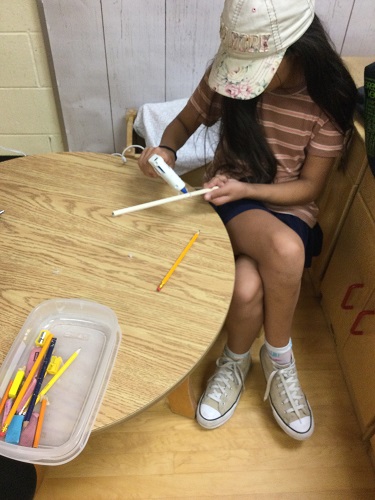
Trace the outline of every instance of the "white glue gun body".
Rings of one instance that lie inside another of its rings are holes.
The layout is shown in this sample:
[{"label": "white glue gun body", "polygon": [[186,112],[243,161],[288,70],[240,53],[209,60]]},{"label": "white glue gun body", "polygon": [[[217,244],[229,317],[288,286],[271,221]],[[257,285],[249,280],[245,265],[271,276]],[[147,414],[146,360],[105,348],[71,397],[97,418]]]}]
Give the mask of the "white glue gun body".
[{"label": "white glue gun body", "polygon": [[148,161],[158,175],[164,179],[171,187],[180,192],[184,193],[188,192],[185,186],[184,182],[168,164],[160,156],[155,154],[155,155],[151,156]]}]

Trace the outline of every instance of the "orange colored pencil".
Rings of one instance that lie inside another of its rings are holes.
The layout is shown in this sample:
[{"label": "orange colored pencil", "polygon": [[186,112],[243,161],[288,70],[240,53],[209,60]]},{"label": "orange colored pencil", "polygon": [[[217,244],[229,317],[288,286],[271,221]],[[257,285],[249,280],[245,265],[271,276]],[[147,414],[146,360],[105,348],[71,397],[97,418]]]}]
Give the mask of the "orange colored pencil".
[{"label": "orange colored pencil", "polygon": [[42,429],[47,403],[47,399],[48,398],[44,397],[41,402],[41,406],[39,414],[38,422],[37,423],[35,435],[33,443],[33,447],[36,448],[38,447]]},{"label": "orange colored pencil", "polygon": [[9,391],[12,385],[13,381],[14,380],[10,380],[10,381],[6,390],[1,401],[0,406],[0,414],[1,414],[5,406],[6,402],[8,398]]}]

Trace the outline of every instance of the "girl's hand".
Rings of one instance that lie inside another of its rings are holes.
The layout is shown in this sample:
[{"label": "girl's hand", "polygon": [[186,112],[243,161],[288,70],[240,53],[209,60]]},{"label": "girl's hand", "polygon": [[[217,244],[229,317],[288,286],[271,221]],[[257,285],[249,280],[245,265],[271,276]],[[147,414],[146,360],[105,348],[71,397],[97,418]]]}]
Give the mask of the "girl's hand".
[{"label": "girl's hand", "polygon": [[156,178],[158,175],[148,161],[151,156],[155,154],[161,156],[164,160],[170,167],[174,168],[175,162],[173,153],[168,150],[164,148],[154,147],[146,147],[142,152],[138,160],[138,165],[142,172],[147,176]]},{"label": "girl's hand", "polygon": [[243,182],[233,179],[229,178],[225,175],[221,174],[214,177],[208,182],[204,184],[204,188],[211,188],[217,186],[218,188],[204,195],[204,199],[211,202],[215,205],[220,205],[247,197],[247,183]]}]

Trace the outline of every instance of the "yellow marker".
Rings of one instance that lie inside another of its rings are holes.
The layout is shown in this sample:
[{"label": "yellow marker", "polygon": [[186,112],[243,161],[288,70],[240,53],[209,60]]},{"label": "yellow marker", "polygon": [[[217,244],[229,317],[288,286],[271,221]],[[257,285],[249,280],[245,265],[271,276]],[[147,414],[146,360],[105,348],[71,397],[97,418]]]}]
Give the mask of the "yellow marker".
[{"label": "yellow marker", "polygon": [[18,370],[8,394],[8,397],[12,399],[16,397],[17,394],[25,375],[25,371],[26,367],[23,367]]},{"label": "yellow marker", "polygon": [[57,373],[61,366],[63,361],[61,357],[56,356],[52,356],[51,360],[47,368],[47,373],[51,375],[55,375]]}]

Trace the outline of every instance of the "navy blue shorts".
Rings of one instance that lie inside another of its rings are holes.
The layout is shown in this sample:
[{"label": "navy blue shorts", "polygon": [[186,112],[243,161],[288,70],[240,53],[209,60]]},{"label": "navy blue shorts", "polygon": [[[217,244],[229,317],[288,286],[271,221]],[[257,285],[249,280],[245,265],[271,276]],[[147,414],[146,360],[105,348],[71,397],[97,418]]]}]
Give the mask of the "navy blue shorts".
[{"label": "navy blue shorts", "polygon": [[318,222],[312,229],[306,223],[298,217],[293,215],[275,212],[267,208],[262,202],[249,199],[241,199],[218,206],[212,205],[222,220],[224,224],[227,224],[232,218],[241,213],[248,210],[257,209],[263,210],[273,215],[297,233],[302,239],[305,249],[305,268],[311,267],[312,257],[319,255],[321,251],[323,239],[323,234]]}]

